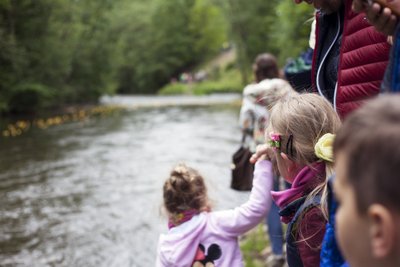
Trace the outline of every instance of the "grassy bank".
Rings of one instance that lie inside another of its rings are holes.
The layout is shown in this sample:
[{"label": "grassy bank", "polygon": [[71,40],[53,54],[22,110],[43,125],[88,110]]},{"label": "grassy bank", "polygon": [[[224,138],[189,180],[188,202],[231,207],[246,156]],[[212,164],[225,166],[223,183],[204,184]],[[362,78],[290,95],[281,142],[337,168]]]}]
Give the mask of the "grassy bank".
[{"label": "grassy bank", "polygon": [[264,229],[264,225],[260,224],[255,228],[242,237],[240,243],[241,251],[242,251],[246,267],[267,267],[266,262],[266,256],[263,252],[269,245],[269,241],[266,233]]},{"label": "grassy bank", "polygon": [[196,70],[193,70],[193,74],[199,71],[206,73],[206,78],[202,81],[197,81],[186,83],[177,81],[173,83],[168,84],[159,90],[159,95],[176,95],[180,94],[201,95],[216,93],[241,93],[243,89],[243,86],[240,73],[235,64],[236,57],[235,50],[233,49],[222,53],[210,61],[205,63],[204,65],[198,66]]},{"label": "grassy bank", "polygon": [[178,82],[166,85],[159,92],[159,94],[164,95],[190,94],[193,95],[204,95],[214,93],[242,93],[243,87],[241,83],[239,71],[235,70],[229,70],[231,71],[224,72],[221,78],[217,79],[209,80],[201,82],[185,83],[180,83]]},{"label": "grassy bank", "polygon": [[214,93],[241,93],[243,88],[241,81],[240,75],[238,71],[234,69],[222,73],[217,79],[212,79],[200,82],[184,83],[180,83],[178,82],[166,85],[159,92],[160,95],[174,95],[181,94],[202,95]]}]

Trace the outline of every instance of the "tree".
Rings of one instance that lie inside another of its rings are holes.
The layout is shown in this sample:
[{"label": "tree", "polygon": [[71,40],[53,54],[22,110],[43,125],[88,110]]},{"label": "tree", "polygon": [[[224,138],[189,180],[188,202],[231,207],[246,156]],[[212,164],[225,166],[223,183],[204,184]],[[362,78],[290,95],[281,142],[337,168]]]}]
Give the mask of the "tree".
[{"label": "tree", "polygon": [[[157,0],[148,5],[138,2],[133,3],[129,9],[130,13],[125,13],[114,26],[118,28],[124,28],[125,34],[120,36],[119,42],[120,52],[117,77],[118,81],[118,91],[125,93],[154,93],[172,78],[178,76],[181,72],[191,68],[218,52],[226,38],[226,25],[219,8],[210,1],[206,0]],[[134,14],[135,21],[126,26],[127,17]]]},{"label": "tree", "polygon": [[206,60],[211,56],[214,56],[222,47],[227,40],[227,32],[228,26],[227,22],[224,18],[221,9],[210,0],[196,0],[190,11],[189,20],[189,31],[193,36],[193,43],[192,47],[195,60],[198,62],[202,62]]},{"label": "tree", "polygon": [[177,77],[181,72],[191,70],[220,51],[222,44],[228,40],[235,45],[238,56],[238,65],[241,70],[243,81],[247,82],[250,65],[256,55],[263,52],[275,53],[283,63],[288,56],[295,56],[307,46],[309,24],[302,23],[311,17],[312,9],[306,5],[295,6],[291,0],[255,0],[250,3],[238,0],[147,0],[9,0],[0,0],[0,113],[6,111],[23,111],[25,107],[30,106],[34,109],[68,103],[96,101],[101,94],[118,92],[123,93],[154,93],[173,77]]},{"label": "tree", "polygon": [[257,54],[265,52],[277,53],[276,47],[273,44],[274,40],[272,39],[270,34],[272,30],[272,22],[276,16],[275,8],[279,1],[277,0],[268,0],[270,1],[258,0],[252,1],[251,3],[238,0],[229,0],[225,6],[225,10],[230,26],[231,37],[236,45],[238,54],[238,64],[242,74],[243,83],[248,83],[247,75],[250,63],[253,61]]},{"label": "tree", "polygon": [[276,18],[273,22],[271,37],[275,40],[274,43],[275,49],[279,51],[278,54],[281,64],[291,57],[297,57],[299,53],[305,50],[308,46],[309,37],[311,29],[311,24],[314,16],[313,15],[314,10],[312,6],[304,4],[295,5],[292,0],[281,0],[276,9]]}]

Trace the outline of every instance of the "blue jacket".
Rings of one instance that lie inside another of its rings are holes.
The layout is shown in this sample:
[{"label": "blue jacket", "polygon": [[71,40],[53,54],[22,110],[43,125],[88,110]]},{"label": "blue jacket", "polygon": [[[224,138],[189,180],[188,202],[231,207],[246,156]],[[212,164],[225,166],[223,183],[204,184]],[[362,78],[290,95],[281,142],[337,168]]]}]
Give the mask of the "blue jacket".
[{"label": "blue jacket", "polygon": [[400,22],[397,26],[397,27],[396,31],[393,37],[394,38],[394,42],[392,47],[388,65],[385,74],[384,79],[381,86],[382,92],[400,92]]},{"label": "blue jacket", "polygon": [[335,234],[335,213],[338,205],[334,197],[332,185],[335,176],[333,176],[329,179],[328,186],[328,201],[329,219],[326,227],[326,231],[322,245],[321,254],[321,260],[320,267],[349,267],[347,263],[345,262],[337,245]]}]

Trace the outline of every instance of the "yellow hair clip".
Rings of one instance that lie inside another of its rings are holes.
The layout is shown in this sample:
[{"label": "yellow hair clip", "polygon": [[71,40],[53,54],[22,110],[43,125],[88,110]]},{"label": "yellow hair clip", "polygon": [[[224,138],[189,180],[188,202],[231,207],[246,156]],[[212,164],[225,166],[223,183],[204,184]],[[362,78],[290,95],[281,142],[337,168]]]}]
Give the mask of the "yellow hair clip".
[{"label": "yellow hair clip", "polygon": [[318,141],[315,145],[314,147],[315,155],[319,158],[326,161],[331,162],[333,162],[333,148],[332,148],[335,135],[330,133],[327,133],[320,137]]}]

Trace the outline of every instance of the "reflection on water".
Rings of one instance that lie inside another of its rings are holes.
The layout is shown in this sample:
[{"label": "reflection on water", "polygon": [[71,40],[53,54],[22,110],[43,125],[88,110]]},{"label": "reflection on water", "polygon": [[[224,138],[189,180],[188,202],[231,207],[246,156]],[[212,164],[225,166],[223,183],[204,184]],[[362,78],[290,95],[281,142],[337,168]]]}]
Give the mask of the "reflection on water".
[{"label": "reflection on water", "polygon": [[154,266],[158,234],[166,230],[166,220],[160,215],[161,191],[162,184],[172,166],[182,160],[197,168],[208,178],[211,198],[215,200],[216,209],[232,207],[242,203],[249,194],[235,192],[229,189],[230,175],[230,157],[238,145],[240,134],[237,126],[238,108],[226,106],[210,106],[206,107],[181,107],[147,108],[116,113],[105,118],[95,118],[85,122],[69,123],[43,130],[35,129],[16,138],[0,139],[0,266]]}]

